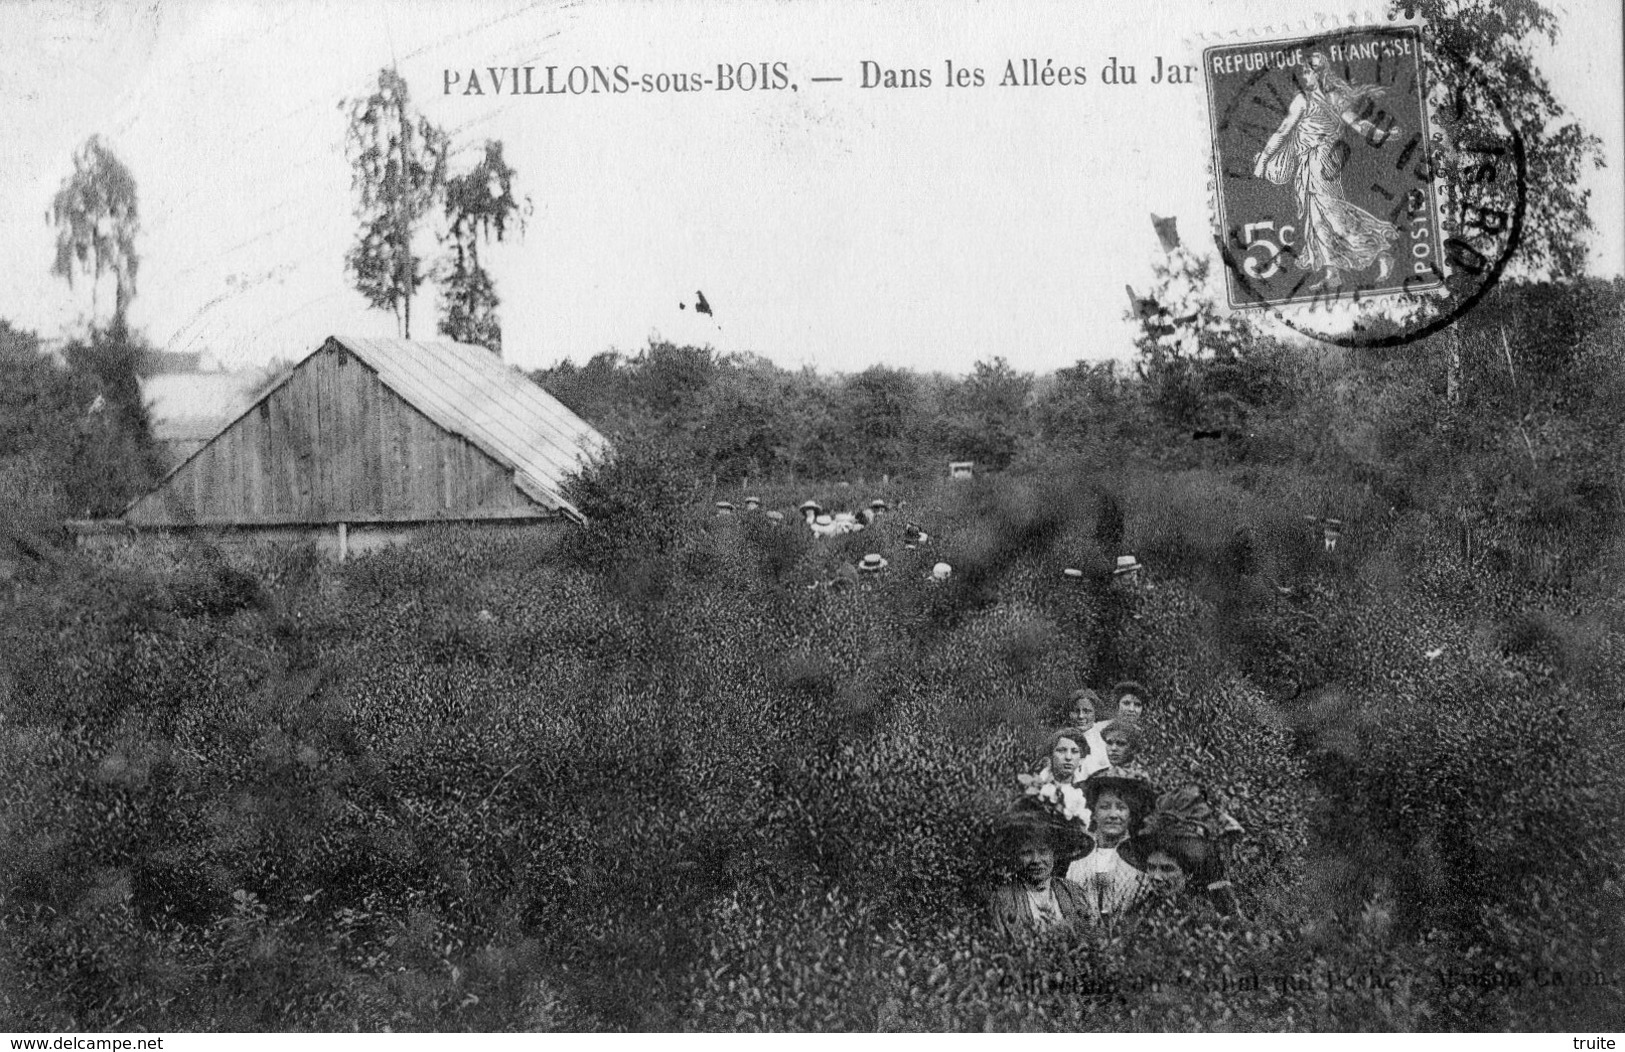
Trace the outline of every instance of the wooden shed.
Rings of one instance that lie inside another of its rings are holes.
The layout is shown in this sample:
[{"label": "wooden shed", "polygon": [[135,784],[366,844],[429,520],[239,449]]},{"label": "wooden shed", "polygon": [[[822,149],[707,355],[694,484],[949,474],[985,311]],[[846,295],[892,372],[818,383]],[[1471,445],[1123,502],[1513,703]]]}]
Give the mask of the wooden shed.
[{"label": "wooden shed", "polygon": [[351,530],[398,534],[405,528],[433,522],[518,523],[582,518],[560,489],[566,476],[606,447],[604,437],[550,394],[483,348],[466,344],[334,336],[123,512],[122,521],[137,528],[273,531],[308,530],[334,537],[343,556]]}]

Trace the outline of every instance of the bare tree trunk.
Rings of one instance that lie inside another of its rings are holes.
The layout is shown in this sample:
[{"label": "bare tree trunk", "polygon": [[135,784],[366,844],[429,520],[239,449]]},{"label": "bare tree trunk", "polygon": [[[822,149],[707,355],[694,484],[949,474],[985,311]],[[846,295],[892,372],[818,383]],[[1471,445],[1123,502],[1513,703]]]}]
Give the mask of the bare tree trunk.
[{"label": "bare tree trunk", "polygon": [[409,217],[406,213],[407,203],[402,198],[411,192],[411,173],[413,169],[411,150],[412,137],[409,119],[403,97],[397,95],[400,132],[401,156],[400,178],[402,182],[395,196],[394,204],[396,219],[398,243],[404,259],[405,282],[402,290],[405,303],[403,338],[410,339],[411,301],[415,286],[415,267],[411,250],[411,229]]}]

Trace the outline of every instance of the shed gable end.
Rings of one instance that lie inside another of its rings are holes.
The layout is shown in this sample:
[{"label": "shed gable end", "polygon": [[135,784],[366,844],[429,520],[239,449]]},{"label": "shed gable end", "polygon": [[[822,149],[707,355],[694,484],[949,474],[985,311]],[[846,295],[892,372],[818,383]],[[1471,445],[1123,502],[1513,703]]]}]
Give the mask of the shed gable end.
[{"label": "shed gable end", "polygon": [[331,341],[296,367],[288,378],[129,508],[124,518],[135,525],[166,526],[253,525],[547,517],[550,512],[517,489],[512,472],[465,438],[446,431],[381,382],[377,374],[343,346]]}]

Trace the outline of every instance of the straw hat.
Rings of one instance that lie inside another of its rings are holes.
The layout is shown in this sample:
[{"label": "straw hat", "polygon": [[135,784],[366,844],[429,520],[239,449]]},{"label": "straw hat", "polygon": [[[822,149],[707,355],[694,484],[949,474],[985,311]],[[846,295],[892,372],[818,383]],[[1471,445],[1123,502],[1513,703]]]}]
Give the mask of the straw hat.
[{"label": "straw hat", "polygon": [[876,499],[870,502],[869,507],[876,511],[883,511],[889,509],[889,505],[884,499]]},{"label": "straw hat", "polygon": [[809,499],[798,506],[797,510],[804,513],[810,509],[816,513],[822,511],[821,506],[816,501]]},{"label": "straw hat", "polygon": [[1064,569],[1064,574],[1069,577],[1080,578],[1084,576],[1084,571],[1077,568],[1069,567]]},{"label": "straw hat", "polygon": [[865,572],[877,572],[886,568],[890,563],[878,553],[870,553],[865,555],[858,564],[858,570]]},{"label": "straw hat", "polygon": [[732,513],[735,509],[735,505],[728,501],[724,500],[716,502],[716,507],[720,513]]},{"label": "straw hat", "polygon": [[749,509],[754,509],[759,507],[762,503],[761,498],[754,496],[747,496],[744,501],[745,506]]},{"label": "straw hat", "polygon": [[766,513],[765,516],[768,520],[775,522],[781,522],[784,520],[784,516],[782,512],[775,510],[771,510]]},{"label": "straw hat", "polygon": [[1139,571],[1143,568],[1134,555],[1126,555],[1117,557],[1113,575],[1122,575]]}]

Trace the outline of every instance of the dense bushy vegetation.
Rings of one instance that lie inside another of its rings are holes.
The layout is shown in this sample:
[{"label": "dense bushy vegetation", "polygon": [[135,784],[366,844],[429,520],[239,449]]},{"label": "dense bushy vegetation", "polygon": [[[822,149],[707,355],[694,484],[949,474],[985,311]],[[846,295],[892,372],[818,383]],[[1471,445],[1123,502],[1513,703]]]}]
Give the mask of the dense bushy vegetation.
[{"label": "dense bushy vegetation", "polygon": [[62,365],[42,354],[38,336],[0,321],[0,510],[0,524],[19,516],[41,524],[64,518],[115,515],[158,476],[159,464],[137,378],[149,349],[141,338],[119,324],[71,341],[61,349]]},{"label": "dense bushy vegetation", "polygon": [[[623,415],[621,455],[574,483],[589,530],[498,537],[448,528],[339,566],[300,549],[217,549],[196,541],[74,552],[47,523],[65,505],[23,489],[2,541],[0,780],[0,1017],[13,1029],[1620,1028],[1622,689],[1625,685],[1625,610],[1619,588],[1621,288],[1508,288],[1461,335],[1463,402],[1444,399],[1443,347],[1328,357],[1262,343],[1227,361],[1184,363],[1181,383],[1234,409],[1218,443],[1190,440],[1188,402],[1160,402],[1158,382],[1079,365],[1011,400],[1009,470],[961,484],[925,477],[937,455],[891,396],[950,383],[873,370],[864,384],[741,367],[688,348],[595,365],[594,395]],[[1024,946],[997,942],[981,915],[980,895],[999,873],[985,834],[1069,690],[1130,676],[1152,689],[1150,758],[1159,780],[1208,782],[1249,830],[1234,867],[1247,920],[1210,925],[1172,914]],[[761,483],[766,506],[789,510],[810,494],[841,510],[882,495],[902,507],[864,534],[825,541],[759,514],[715,517],[711,479],[768,476],[760,459],[703,462],[696,450],[753,449],[801,416],[764,395],[762,432],[728,447],[718,428],[747,419],[736,384],[775,377],[890,421],[870,446],[838,427],[794,449],[846,449],[855,486]],[[7,351],[7,374],[34,377],[39,433],[83,416],[90,378]],[[60,457],[40,477],[123,477],[87,445],[30,446],[20,428],[1,452],[9,480],[33,457]],[[874,589],[808,589],[870,550],[891,560]],[[1128,595],[1104,586],[1111,559],[1126,550],[1148,565],[1149,588]],[[1306,516],[1342,518],[1344,541],[1329,553]],[[903,546],[906,519],[928,528],[928,548]],[[938,559],[956,568],[944,585],[925,580]]]}]

